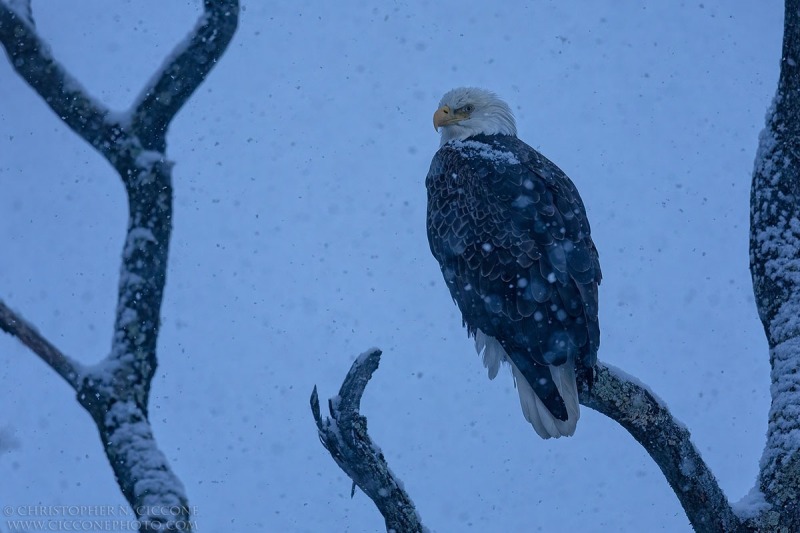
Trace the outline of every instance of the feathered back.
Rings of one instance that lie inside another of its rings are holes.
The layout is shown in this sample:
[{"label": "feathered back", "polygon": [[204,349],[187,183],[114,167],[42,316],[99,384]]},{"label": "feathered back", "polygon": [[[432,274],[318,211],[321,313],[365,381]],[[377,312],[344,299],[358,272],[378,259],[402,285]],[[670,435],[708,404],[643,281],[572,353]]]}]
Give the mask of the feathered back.
[{"label": "feathered back", "polygon": [[498,341],[535,390],[551,398],[542,398],[548,408],[560,421],[566,418],[566,409],[551,383],[537,390],[537,383],[549,379],[540,377],[539,367],[568,364],[590,368],[594,366],[599,345],[598,288],[601,276],[598,254],[590,235],[590,228],[583,203],[573,183],[555,164],[513,135],[475,135],[463,141],[445,143],[434,156],[426,182],[428,193],[428,214],[427,229],[431,251],[440,264],[445,280],[471,334],[479,330]]}]

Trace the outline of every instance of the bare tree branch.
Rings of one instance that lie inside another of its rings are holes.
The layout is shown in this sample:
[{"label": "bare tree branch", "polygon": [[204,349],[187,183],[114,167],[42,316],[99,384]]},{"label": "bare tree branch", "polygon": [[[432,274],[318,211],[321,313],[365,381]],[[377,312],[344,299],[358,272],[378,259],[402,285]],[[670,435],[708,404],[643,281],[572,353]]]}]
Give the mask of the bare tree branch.
[{"label": "bare tree branch", "polygon": [[108,157],[111,146],[115,140],[119,126],[107,122],[109,110],[90,96],[65,70],[51,55],[49,46],[39,37],[32,23],[32,16],[29,21],[20,11],[0,0],[0,41],[5,49],[11,64],[16,71],[42,98],[63,122],[91,145]]},{"label": "bare tree branch", "polygon": [[63,378],[72,388],[77,390],[83,369],[80,364],[72,360],[41,335],[34,327],[8,307],[0,299],[0,329],[9,334],[16,337],[26,346],[37,355]]},{"label": "bare tree branch", "polygon": [[[645,386],[614,367],[600,363],[591,392],[584,382],[580,396],[581,403],[607,416],[621,425],[643,446],[661,469],[678,498],[695,530],[699,532],[732,532],[743,528],[743,521],[736,516],[714,476],[691,441],[689,430],[673,418],[667,407]],[[312,393],[311,406],[322,443],[343,471],[371,498],[386,520],[387,531],[421,531],[423,527],[411,500],[389,468],[383,456],[367,434],[366,418],[359,414],[360,401],[367,383],[378,366],[381,352],[374,348],[359,356],[353,364],[344,381],[338,395],[329,401],[330,418],[321,419],[316,387]],[[411,522],[399,522],[400,518]]]},{"label": "bare tree branch", "polygon": [[229,45],[238,24],[239,0],[204,0],[204,12],[192,33],[155,76],[131,111],[132,121],[109,121],[109,111],[90,97],[52,57],[46,44],[36,35],[29,9],[15,9],[0,0],[0,40],[16,70],[68,126],[98,150],[117,169],[128,194],[129,218],[123,254],[111,353],[99,364],[80,369],[3,305],[0,315],[4,330],[19,337],[76,388],[78,399],[96,422],[104,448],[121,490],[136,513],[143,531],[192,531],[187,497],[182,485],[156,444],[148,418],[149,392],[157,364],[156,353],[172,223],[172,165],[166,157],[166,131],[171,120],[209,73]]},{"label": "bare tree branch", "polygon": [[339,466],[354,481],[353,492],[356,484],[370,497],[384,517],[387,531],[410,533],[426,531],[412,501],[388,466],[382,453],[368,435],[366,418],[359,413],[361,399],[366,386],[380,362],[381,350],[371,349],[359,356],[354,362],[343,383],[337,396],[328,400],[330,416],[322,420],[316,386],[312,392],[311,401],[312,412],[318,428],[320,440]]},{"label": "bare tree branch", "polygon": [[144,148],[163,151],[166,131],[170,122],[211,70],[226,49],[237,27],[239,7],[238,0],[204,0],[205,12],[192,32],[173,52],[142,92],[134,107],[133,130],[142,141]]},{"label": "bare tree branch", "polygon": [[690,433],[685,426],[673,418],[667,407],[646,387],[615,367],[599,363],[596,378],[590,392],[584,383],[580,396],[581,404],[602,413],[618,423],[629,432],[634,439],[642,445],[660,468],[682,505],[696,532],[734,532],[741,524],[714,476],[691,441]]},{"label": "bare tree branch", "polygon": [[33,18],[31,0],[7,0],[9,7],[16,11],[17,14],[26,20],[26,22],[32,26],[35,26],[35,22]]}]

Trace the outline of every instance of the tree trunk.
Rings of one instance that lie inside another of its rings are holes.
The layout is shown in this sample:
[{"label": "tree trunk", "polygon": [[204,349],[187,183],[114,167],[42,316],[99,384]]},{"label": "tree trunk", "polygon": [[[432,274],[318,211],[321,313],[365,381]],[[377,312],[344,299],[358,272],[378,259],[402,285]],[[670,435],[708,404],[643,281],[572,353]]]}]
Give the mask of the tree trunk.
[{"label": "tree trunk", "polygon": [[800,508],[797,501],[800,496],[800,394],[800,330],[800,219],[797,214],[800,191],[800,0],[786,0],[780,79],[774,100],[767,114],[766,126],[761,135],[754,169],[751,196],[750,265],[757,308],[769,343],[772,382],[767,443],[761,461],[759,485],[767,503],[771,504],[767,523],[777,525],[790,531],[800,531]]}]

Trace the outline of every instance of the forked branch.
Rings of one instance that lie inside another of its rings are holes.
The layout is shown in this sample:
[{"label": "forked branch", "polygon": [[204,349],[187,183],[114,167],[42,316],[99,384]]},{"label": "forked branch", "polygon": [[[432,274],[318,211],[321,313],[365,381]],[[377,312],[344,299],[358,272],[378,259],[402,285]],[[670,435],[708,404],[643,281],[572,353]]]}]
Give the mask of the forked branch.
[{"label": "forked branch", "polygon": [[384,517],[387,531],[409,533],[426,531],[412,501],[390,469],[382,453],[368,435],[366,418],[359,413],[360,402],[366,386],[379,364],[381,353],[380,349],[371,349],[357,358],[346,376],[337,396],[328,401],[330,417],[321,418],[317,390],[314,386],[311,398],[311,409],[318,428],[320,440],[339,466],[353,480],[352,497],[356,484],[370,497]]},{"label": "forked branch", "polygon": [[99,364],[82,368],[66,357],[33,328],[0,302],[0,328],[20,339],[73,386],[79,400],[95,420],[104,448],[121,490],[136,513],[142,530],[191,531],[188,501],[182,485],[157,446],[148,418],[149,390],[157,364],[156,351],[172,224],[172,166],[166,156],[165,135],[170,122],[224,53],[238,26],[239,0],[204,0],[204,12],[194,29],[155,74],[129,112],[112,116],[107,108],[92,98],[51,55],[49,48],[37,34],[28,4],[17,7],[0,0],[0,40],[18,74],[40,95],[61,120],[96,149],[115,167],[125,185],[130,213],[123,252],[113,342],[109,355]]},{"label": "forked branch", "polygon": [[[585,385],[579,396],[582,404],[607,416],[621,425],[644,447],[660,468],[678,497],[694,529],[699,532],[733,532],[743,527],[742,521],[736,516],[712,473],[691,441],[689,431],[673,417],[666,406],[646,387],[613,366],[599,364],[594,384],[590,392]],[[316,386],[310,401],[322,443],[342,470],[371,498],[386,520],[387,531],[420,531],[425,530],[410,498],[389,468],[382,454],[367,433],[366,419],[359,412],[360,401],[366,385],[379,363],[380,350],[372,349],[359,356],[346,376],[338,395],[329,401],[330,418],[321,419]]]}]

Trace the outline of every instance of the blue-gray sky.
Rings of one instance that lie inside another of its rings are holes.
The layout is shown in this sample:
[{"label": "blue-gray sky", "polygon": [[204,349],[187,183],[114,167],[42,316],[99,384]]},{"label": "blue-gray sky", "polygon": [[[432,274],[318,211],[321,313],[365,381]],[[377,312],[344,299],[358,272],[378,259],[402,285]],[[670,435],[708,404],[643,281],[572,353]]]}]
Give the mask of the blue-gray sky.
[{"label": "blue-gray sky", "polygon": [[[482,2],[416,1],[387,3],[245,2],[238,33],[225,56],[170,128],[168,154],[175,163],[175,221],[151,416],[160,445],[185,485],[203,531],[377,531],[384,522],[365,495],[349,498],[350,484],[318,442],[307,401],[314,383],[323,398],[334,394],[355,355],[374,344],[386,352],[363,402],[372,434],[417,504],[425,524],[436,531],[690,531],[683,511],[655,465],[623,429],[585,408],[575,437],[543,442],[523,419],[508,371],[489,382],[429,252],[425,235],[425,173],[439,142],[430,121],[441,94],[458,85],[481,85],[505,97],[516,113],[520,136],[570,174],[584,198],[603,265],[600,357],[648,383],[686,425],[732,501],[752,487],[764,441],[769,394],[767,347],[753,303],[747,256],[750,175],[760,129],[777,81],[783,6],[779,1],[603,2]],[[126,218],[124,191],[111,167],[59,121],[1,57],[0,70],[0,296],[70,355],[88,364],[104,356],[110,347],[118,270]],[[92,422],[59,377],[13,339],[0,335],[0,427],[15,447],[0,454],[0,504],[123,505]],[[172,48],[196,22],[201,2],[34,1],[36,24],[56,56],[93,95],[115,109],[124,110]]]}]

